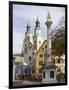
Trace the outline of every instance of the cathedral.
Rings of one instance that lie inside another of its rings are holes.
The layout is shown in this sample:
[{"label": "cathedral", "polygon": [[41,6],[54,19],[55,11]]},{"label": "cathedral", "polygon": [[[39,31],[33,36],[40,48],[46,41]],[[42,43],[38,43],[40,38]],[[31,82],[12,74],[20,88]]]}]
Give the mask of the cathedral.
[{"label": "cathedral", "polygon": [[40,23],[37,17],[36,24],[34,30],[34,35],[32,36],[31,32],[31,28],[29,24],[27,24],[25,35],[24,41],[23,42],[22,51],[24,55],[25,62],[27,63],[31,62],[34,58],[35,54],[38,50],[42,44],[43,40],[41,36],[41,32]]},{"label": "cathedral", "polygon": [[30,70],[29,70],[27,70],[27,73],[31,72],[30,73],[32,76],[33,74],[33,73],[35,65],[35,60],[36,56],[35,58],[36,53],[42,44],[43,42],[43,40],[41,36],[41,32],[40,23],[38,19],[38,17],[35,23],[34,34],[32,37],[31,28],[29,24],[28,22],[26,29],[25,36],[25,37],[23,41],[22,52],[20,53],[24,55],[24,62],[27,63],[28,67],[28,69],[29,69],[29,65],[30,66]]}]

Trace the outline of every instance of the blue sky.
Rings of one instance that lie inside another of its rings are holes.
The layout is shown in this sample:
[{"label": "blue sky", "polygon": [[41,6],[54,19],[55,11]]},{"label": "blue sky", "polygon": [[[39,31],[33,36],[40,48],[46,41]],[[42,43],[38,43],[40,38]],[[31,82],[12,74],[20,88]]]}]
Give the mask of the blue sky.
[{"label": "blue sky", "polygon": [[62,17],[63,15],[65,18],[65,8],[55,7],[50,7],[46,6],[40,7],[42,6],[36,6],[22,5],[13,5],[13,53],[21,53],[22,46],[25,32],[26,30],[26,26],[28,22],[29,22],[29,23],[31,27],[31,32],[33,36],[34,29],[35,27],[35,23],[37,18],[37,16],[40,22],[41,30],[41,34],[44,39],[46,39],[47,34],[46,31],[47,33],[45,24],[47,13],[48,15],[48,10],[50,12],[52,17],[53,23],[51,27],[53,29],[56,25],[57,27],[57,25],[59,21]]}]

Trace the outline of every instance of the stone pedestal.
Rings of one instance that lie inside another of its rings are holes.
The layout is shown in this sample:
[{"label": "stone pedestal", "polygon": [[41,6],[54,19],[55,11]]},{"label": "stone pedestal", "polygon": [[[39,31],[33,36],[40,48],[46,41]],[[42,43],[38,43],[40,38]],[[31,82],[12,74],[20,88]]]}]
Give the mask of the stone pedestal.
[{"label": "stone pedestal", "polygon": [[51,66],[47,66],[43,68],[42,75],[42,83],[57,83],[56,76],[56,66],[54,65],[49,65]]}]

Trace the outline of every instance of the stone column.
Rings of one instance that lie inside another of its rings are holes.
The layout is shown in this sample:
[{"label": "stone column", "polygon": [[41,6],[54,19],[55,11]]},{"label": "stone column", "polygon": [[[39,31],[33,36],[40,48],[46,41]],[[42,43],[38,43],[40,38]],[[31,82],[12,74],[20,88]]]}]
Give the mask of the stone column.
[{"label": "stone column", "polygon": [[48,61],[47,62],[45,66],[43,67],[42,74],[42,83],[57,83],[56,76],[56,66],[52,63],[51,52],[51,37],[50,32],[51,34],[51,27],[50,29],[52,22],[52,21],[49,11],[48,13],[47,20],[45,24],[46,24],[47,28],[47,58],[44,59]]},{"label": "stone column", "polygon": [[50,29],[52,22],[52,21],[49,11],[48,13],[47,20],[45,24],[46,24],[47,28],[47,64],[51,64],[52,63],[51,56],[51,37],[50,32],[51,34],[51,27]]}]

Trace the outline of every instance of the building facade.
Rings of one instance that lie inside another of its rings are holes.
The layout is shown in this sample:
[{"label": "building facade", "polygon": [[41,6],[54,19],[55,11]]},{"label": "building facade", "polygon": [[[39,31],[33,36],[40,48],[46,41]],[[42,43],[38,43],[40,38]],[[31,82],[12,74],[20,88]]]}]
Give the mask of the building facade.
[{"label": "building facade", "polygon": [[37,52],[38,50],[42,44],[43,40],[41,36],[41,32],[40,23],[37,17],[36,24],[36,25],[34,29],[34,30],[33,43],[33,50]]},{"label": "building facade", "polygon": [[47,46],[47,41],[45,40],[42,44],[41,46],[36,53],[36,54],[35,58],[36,56],[35,63],[35,73],[34,71],[35,75],[35,79],[40,80],[41,80],[41,76],[42,70],[43,65],[46,63],[46,58],[45,60],[46,56]]},{"label": "building facade", "polygon": [[65,55],[62,55],[62,57],[61,55],[59,59],[59,56],[55,56],[54,62],[57,67],[57,74],[60,73],[65,73]]},{"label": "building facade", "polygon": [[14,54],[13,57],[13,81],[14,81],[21,78],[22,80],[23,73],[22,75],[23,71],[23,66],[24,60],[24,56],[20,54]]},{"label": "building facade", "polygon": [[33,37],[31,33],[31,28],[29,24],[27,25],[25,35],[24,42],[23,40],[22,52],[24,55],[24,60],[26,64],[27,62],[28,66],[30,66],[31,71],[30,69],[31,74],[30,72],[31,76],[32,76],[34,71],[35,63],[35,55],[38,50],[42,44],[43,40],[41,36],[41,32],[40,23],[38,19],[38,17],[35,23],[34,33]]},{"label": "building facade", "polygon": [[28,63],[32,61],[32,53],[33,41],[31,32],[30,28],[31,28],[29,25],[29,23],[26,28],[25,37],[23,42],[22,51],[23,55],[24,53],[24,59],[26,63]]}]

